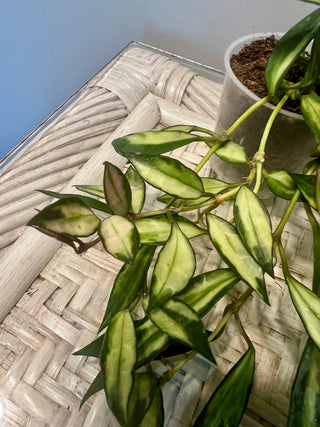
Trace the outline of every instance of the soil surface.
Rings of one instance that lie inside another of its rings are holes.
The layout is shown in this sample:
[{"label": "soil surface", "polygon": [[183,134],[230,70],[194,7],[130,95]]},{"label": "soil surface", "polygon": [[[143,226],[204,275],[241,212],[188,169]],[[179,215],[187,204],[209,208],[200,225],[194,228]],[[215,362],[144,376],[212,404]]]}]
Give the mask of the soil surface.
[{"label": "soil surface", "polygon": [[[262,98],[268,94],[265,79],[265,68],[269,57],[277,42],[277,38],[273,35],[263,39],[254,40],[251,44],[244,45],[242,49],[231,57],[230,62],[231,67],[234,73],[241,83],[258,96]],[[294,65],[285,78],[295,83],[303,77],[305,71],[299,65]],[[299,103],[289,100],[285,107],[288,110],[300,113]]]}]

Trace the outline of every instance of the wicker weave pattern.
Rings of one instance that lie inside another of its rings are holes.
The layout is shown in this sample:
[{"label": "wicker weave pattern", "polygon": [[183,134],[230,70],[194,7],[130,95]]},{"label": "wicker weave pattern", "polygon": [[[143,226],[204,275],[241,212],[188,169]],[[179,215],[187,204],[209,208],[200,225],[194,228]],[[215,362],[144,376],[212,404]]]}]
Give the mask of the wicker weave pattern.
[{"label": "wicker weave pattern", "polygon": [[33,216],[35,208],[40,209],[50,200],[47,196],[34,192],[39,189],[61,190],[79,170],[82,166],[147,94],[151,92],[178,105],[182,104],[192,111],[199,112],[209,118],[215,118],[219,95],[221,89],[219,85],[197,76],[189,69],[159,54],[141,48],[134,48],[129,50],[104,69],[86,85],[69,106],[62,112],[43,130],[33,137],[23,150],[0,171],[0,254],[20,236],[28,219]]}]

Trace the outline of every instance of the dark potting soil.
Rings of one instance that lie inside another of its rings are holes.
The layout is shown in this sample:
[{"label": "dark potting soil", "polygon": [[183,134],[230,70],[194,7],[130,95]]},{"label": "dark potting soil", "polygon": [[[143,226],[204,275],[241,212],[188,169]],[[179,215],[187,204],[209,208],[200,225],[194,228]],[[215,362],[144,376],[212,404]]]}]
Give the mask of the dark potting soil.
[{"label": "dark potting soil", "polygon": [[[241,83],[258,96],[262,98],[268,95],[265,79],[265,68],[270,55],[277,42],[277,38],[273,35],[266,38],[256,40],[249,44],[243,46],[243,47],[238,53],[233,55],[230,60],[231,67],[234,73]],[[303,78],[305,72],[301,66],[295,64],[289,71],[285,78],[293,82],[296,82]],[[293,100],[289,100],[285,107],[288,110],[300,113],[299,103]]]}]

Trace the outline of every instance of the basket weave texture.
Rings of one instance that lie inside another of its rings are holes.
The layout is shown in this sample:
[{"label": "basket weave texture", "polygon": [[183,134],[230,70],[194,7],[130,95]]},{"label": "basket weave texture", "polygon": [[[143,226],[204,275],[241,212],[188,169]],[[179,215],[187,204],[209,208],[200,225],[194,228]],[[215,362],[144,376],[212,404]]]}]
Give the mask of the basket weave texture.
[{"label": "basket weave texture", "polygon": [[[49,202],[48,197],[34,193],[35,189],[44,188],[59,191],[71,188],[70,180],[79,184],[98,184],[98,181],[76,181],[88,176],[82,172],[92,168],[91,158],[98,156],[96,177],[101,176],[103,160],[115,161],[124,166],[111,150],[110,142],[114,137],[131,131],[153,129],[180,123],[192,123],[213,129],[221,90],[220,85],[198,76],[191,70],[166,57],[145,49],[134,48],[126,51],[92,79],[62,112],[33,138],[31,142],[0,172],[0,189],[5,198],[0,198],[1,255],[0,262],[6,263],[27,233],[24,225],[35,210]],[[95,394],[79,409],[81,399],[100,369],[97,359],[75,356],[71,354],[94,339],[106,308],[112,285],[121,264],[98,246],[79,256],[66,246],[53,247],[50,239],[43,237],[54,256],[48,256],[44,269],[41,263],[33,261],[34,277],[5,316],[0,327],[0,402],[4,411],[0,422],[2,426],[117,426],[118,424],[106,404],[103,392]],[[254,295],[241,310],[241,318],[257,351],[255,383],[242,426],[285,426],[289,407],[290,391],[298,361],[306,340],[304,329],[293,307],[279,267],[276,267],[276,279],[268,279],[267,284],[271,306],[266,306]],[[231,321],[222,337],[211,346],[219,367],[214,367],[202,358],[197,357],[186,365],[165,387],[166,427],[189,426],[202,409],[213,389],[247,348],[236,326]],[[311,237],[302,209],[296,209],[285,231],[285,246],[296,277],[308,286],[312,273],[310,261],[312,257]],[[222,266],[220,259],[206,236],[196,240],[197,272],[206,271]],[[192,168],[197,164],[205,152],[203,143],[195,143],[187,147],[182,147],[171,154]],[[244,285],[240,283],[205,319],[208,328],[214,327],[226,304],[240,293]],[[266,202],[271,209],[274,225],[285,206],[269,198]],[[219,214],[227,218],[233,217],[229,205],[219,206]],[[147,201],[147,207],[155,207],[157,192],[153,192]],[[29,242],[28,252],[34,253],[36,243]],[[206,177],[213,171],[208,167],[202,172]]]}]

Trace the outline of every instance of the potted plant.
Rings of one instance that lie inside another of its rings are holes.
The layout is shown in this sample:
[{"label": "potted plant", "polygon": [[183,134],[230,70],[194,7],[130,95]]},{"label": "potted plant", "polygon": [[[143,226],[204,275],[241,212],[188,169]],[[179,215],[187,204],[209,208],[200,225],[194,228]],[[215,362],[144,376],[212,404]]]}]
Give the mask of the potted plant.
[{"label": "potted plant", "polygon": [[[265,275],[273,276],[275,257],[279,258],[292,301],[304,325],[309,338],[301,359],[293,387],[288,425],[319,426],[320,398],[320,300],[319,296],[320,268],[317,262],[320,252],[320,226],[318,218],[320,211],[320,145],[316,145],[311,152],[312,158],[300,173],[283,170],[272,171],[264,169],[264,160],[268,147],[268,134],[277,115],[290,97],[299,98],[304,119],[319,142],[320,134],[320,99],[318,89],[320,70],[320,9],[317,9],[285,34],[271,54],[266,70],[266,78],[269,96],[276,104],[267,122],[253,158],[249,160],[245,147],[231,140],[233,132],[268,99],[259,100],[238,118],[232,126],[221,134],[197,126],[179,125],[157,131],[137,133],[116,139],[113,143],[115,150],[126,158],[130,165],[125,173],[109,162],[104,163],[104,185],[77,186],[91,196],[45,193],[60,199],[38,212],[28,224],[71,246],[79,253],[101,241],[105,250],[123,263],[114,283],[105,315],[101,323],[97,339],[75,354],[100,358],[101,370],[84,397],[83,402],[97,391],[104,388],[109,406],[122,426],[163,425],[162,387],[198,352],[211,363],[215,360],[209,344],[214,340],[218,340],[231,317],[235,320],[248,348],[215,390],[196,422],[197,426],[239,426],[249,397],[255,370],[255,350],[241,319],[241,307],[257,297],[269,305],[269,297],[265,284]],[[314,237],[314,265],[312,289],[305,287],[292,274],[282,242],[283,231],[297,202],[303,203]],[[227,267],[195,274],[194,236],[207,235]],[[247,167],[246,177],[240,181],[228,182],[213,178],[201,178],[199,174],[203,166],[213,155],[223,160],[230,169],[234,163]],[[207,153],[193,171],[164,153],[196,141],[204,141],[208,147]],[[202,318],[226,294],[240,281],[246,285],[245,290],[226,307],[214,330],[206,331]],[[259,196],[263,178],[272,193],[277,197],[288,200],[286,209],[278,225],[272,230],[270,215]],[[303,54],[306,46],[313,40],[310,57],[305,62],[305,77],[297,83],[285,80],[286,72]],[[149,211],[143,210],[146,191],[150,186],[162,191],[160,209]],[[229,222],[215,211],[223,202],[233,205],[233,218]],[[153,371],[154,361],[160,358],[165,368],[162,374]],[[179,354],[183,355],[174,365],[167,363],[166,357]],[[187,218],[190,212],[196,212],[196,221]]]},{"label": "potted plant", "polygon": [[[242,37],[231,44],[225,52],[224,63],[226,70],[217,120],[216,132],[221,133],[225,131],[248,109],[264,97],[265,101],[254,114],[249,116],[243,124],[232,133],[232,139],[246,147],[248,156],[254,156],[256,148],[256,141],[261,139],[264,128],[272,111],[275,107],[267,93],[264,75],[268,57],[283,34],[265,33],[257,33]],[[266,169],[284,169],[289,168],[293,172],[301,171],[301,166],[311,159],[309,154],[315,143],[315,139],[312,132],[306,123],[301,113],[300,101],[291,97],[277,115],[268,136],[268,150],[265,162]],[[304,77],[305,68],[300,63],[296,63],[289,72],[285,80],[297,82]],[[233,174],[232,179],[238,179],[245,170],[241,165],[233,168]],[[218,169],[223,174],[224,164],[215,158],[215,170]],[[301,56],[298,61],[303,63],[305,59]],[[303,138],[303,145],[300,143]],[[281,145],[281,152],[278,151]]]}]

